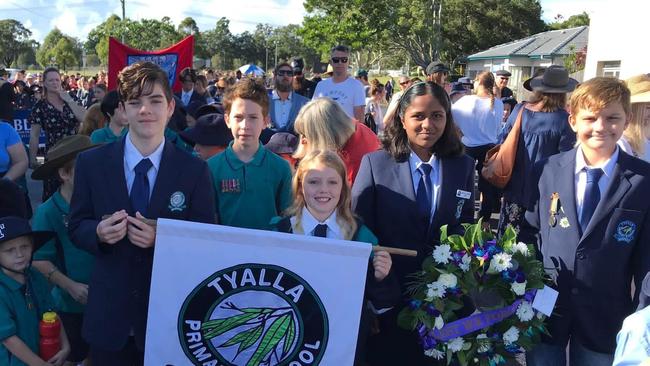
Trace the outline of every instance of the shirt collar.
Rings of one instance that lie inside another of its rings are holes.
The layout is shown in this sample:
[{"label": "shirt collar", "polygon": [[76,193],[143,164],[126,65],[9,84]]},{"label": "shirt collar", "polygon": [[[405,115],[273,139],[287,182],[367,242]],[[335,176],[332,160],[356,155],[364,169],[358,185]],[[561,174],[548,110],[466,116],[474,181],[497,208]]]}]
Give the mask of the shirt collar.
[{"label": "shirt collar", "polygon": [[[1,269],[0,271],[0,283],[3,284],[12,291],[15,291],[21,289],[24,285],[18,282],[4,273]],[[28,270],[29,272],[29,267]]]},{"label": "shirt collar", "polygon": [[258,148],[258,149],[254,155],[252,160],[247,163],[242,162],[237,156],[232,148],[234,141],[231,141],[228,147],[225,151],[226,160],[229,164],[233,170],[237,170],[241,169],[244,165],[248,164],[256,166],[261,166],[262,162],[263,162],[266,155],[266,150],[260,142]]},{"label": "shirt collar", "polygon": [[311,213],[305,206],[302,211],[302,217],[301,222],[305,235],[311,235],[314,230],[318,224],[325,224],[328,226],[328,230],[331,230],[336,237],[342,237],[339,226],[336,220],[337,216],[336,214],[336,210],[323,222],[319,222]]},{"label": "shirt collar", "polygon": [[192,90],[185,92],[186,91],[182,91],[182,95],[191,95],[193,93],[193,89],[190,89]]},{"label": "shirt collar", "polygon": [[[409,156],[409,164],[412,172],[415,172],[424,162],[417,155],[417,154],[412,151],[411,152]],[[427,163],[431,165],[434,171],[437,167],[437,159],[434,153],[433,155],[432,153],[431,157]]]},{"label": "shirt collar", "polygon": [[69,204],[65,200],[61,194],[59,190],[58,190],[53,194],[52,198],[57,207],[65,214],[68,214],[70,209],[69,208]]},{"label": "shirt collar", "polygon": [[612,176],[619,154],[619,148],[617,145],[614,152],[608,160],[602,164],[598,166],[589,166],[584,159],[584,155],[581,146],[577,149],[576,155],[576,159],[575,174],[577,175],[586,168],[601,168],[605,174],[608,178]]},{"label": "shirt collar", "polygon": [[132,142],[130,138],[130,133],[127,132],[125,139],[124,156],[125,162],[129,171],[133,171],[135,167],[141,160],[145,158],[149,158],[154,168],[158,171],[162,155],[163,148],[165,143],[165,137],[162,141],[158,147],[148,156],[143,156],[138,150]]},{"label": "shirt collar", "polygon": [[[272,98],[272,100],[280,100],[280,97],[275,89],[274,89],[271,96]],[[291,101],[292,96],[293,92],[290,91],[287,98],[288,101]]]}]

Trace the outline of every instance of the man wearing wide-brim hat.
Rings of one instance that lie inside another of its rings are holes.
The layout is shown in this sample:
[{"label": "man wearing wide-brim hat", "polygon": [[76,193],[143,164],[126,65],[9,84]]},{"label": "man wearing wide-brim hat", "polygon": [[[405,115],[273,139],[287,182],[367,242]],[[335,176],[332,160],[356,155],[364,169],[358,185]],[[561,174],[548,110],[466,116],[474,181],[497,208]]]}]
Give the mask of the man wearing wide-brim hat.
[{"label": "man wearing wide-brim hat", "polygon": [[55,232],[55,239],[48,242],[39,250],[34,252],[34,267],[44,274],[54,287],[52,291],[59,316],[66,325],[72,351],[66,361],[76,364],[84,361],[88,355],[88,344],[81,338],[81,326],[89,289],[88,285],[94,262],[94,256],[74,245],[68,235],[68,217],[70,210],[70,202],[73,190],[75,171],[74,166],[77,155],[81,152],[95,147],[88,136],[81,135],[66,136],[49,150],[46,163],[37,168],[32,174],[33,179],[40,180],[51,178],[59,179],[61,184],[58,190],[36,210],[33,220],[33,229]]},{"label": "man wearing wide-brim hat", "polygon": [[444,88],[447,83],[447,78],[450,71],[449,67],[440,61],[433,61],[426,67],[427,81],[431,81],[435,83]]}]

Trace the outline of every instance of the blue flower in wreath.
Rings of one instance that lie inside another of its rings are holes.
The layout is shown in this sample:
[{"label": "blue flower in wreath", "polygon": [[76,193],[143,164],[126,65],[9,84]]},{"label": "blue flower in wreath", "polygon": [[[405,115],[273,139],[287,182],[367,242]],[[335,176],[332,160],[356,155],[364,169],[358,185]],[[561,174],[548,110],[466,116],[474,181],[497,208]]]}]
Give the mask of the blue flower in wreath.
[{"label": "blue flower in wreath", "polygon": [[488,251],[484,248],[483,247],[475,246],[472,252],[473,255],[478,258],[481,258],[486,261],[489,259],[489,255]]},{"label": "blue flower in wreath", "polygon": [[424,350],[425,349],[429,349],[434,348],[437,344],[437,343],[436,339],[432,336],[428,334],[421,338]]},{"label": "blue flower in wreath", "polygon": [[514,343],[505,346],[506,351],[514,354],[521,353],[521,348],[517,345]]},{"label": "blue flower in wreath", "polygon": [[409,306],[412,310],[416,310],[419,309],[422,304],[422,301],[417,299],[414,299],[409,302]]},{"label": "blue flower in wreath", "polygon": [[427,304],[426,310],[427,314],[433,317],[436,317],[442,314],[431,304],[429,304],[428,306]]},{"label": "blue flower in wreath", "polygon": [[501,272],[502,279],[507,282],[509,283],[513,283],[515,280],[516,276],[516,272],[511,270],[508,270]]},{"label": "blue flower in wreath", "polygon": [[452,253],[452,262],[456,265],[458,265],[463,262],[462,261],[463,256],[467,253],[466,252],[465,250],[459,250],[461,251],[456,251]]},{"label": "blue flower in wreath", "polygon": [[490,256],[492,256],[502,251],[497,245],[496,240],[489,240],[491,241],[487,241],[484,245],[484,247],[487,251]]},{"label": "blue flower in wreath", "polygon": [[461,291],[460,287],[456,286],[457,287],[449,288],[447,289],[447,293],[451,295],[461,295],[462,293],[462,289]]},{"label": "blue flower in wreath", "polygon": [[520,270],[517,270],[515,273],[515,282],[520,283],[522,283],[526,281],[526,276],[524,272]]}]

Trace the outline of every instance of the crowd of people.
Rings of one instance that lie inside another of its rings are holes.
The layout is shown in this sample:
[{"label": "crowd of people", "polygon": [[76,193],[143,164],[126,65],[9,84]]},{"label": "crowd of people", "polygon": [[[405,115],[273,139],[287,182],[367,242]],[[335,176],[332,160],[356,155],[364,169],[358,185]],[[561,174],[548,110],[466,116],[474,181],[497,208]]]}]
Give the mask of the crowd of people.
[{"label": "crowd of people", "polygon": [[[510,224],[524,242],[535,244],[559,295],[553,316],[548,319],[549,334],[526,357],[527,365],[577,365],[637,365],[650,356],[645,340],[650,326],[646,297],[650,295],[650,242],[650,201],[643,198],[650,187],[648,140],[650,133],[650,75],[641,75],[625,82],[610,78],[595,78],[578,84],[561,65],[542,69],[523,84],[533,97],[519,103],[507,85],[511,74],[505,70],[481,72],[448,85],[450,68],[437,60],[426,67],[426,80],[401,76],[397,85],[369,79],[365,69],[350,76],[350,48],[338,45],[330,53],[331,77],[320,80],[306,80],[302,58],[280,63],[274,68],[271,91],[256,77],[187,68],[177,75],[182,90],[173,94],[166,72],[151,62],[138,62],[120,71],[116,90],[107,90],[105,72],[91,77],[64,74],[51,66],[38,75],[24,74],[13,83],[0,79],[0,256],[0,365],[143,365],[143,360],[157,217],[357,241],[415,250],[417,257],[394,256],[377,250],[369,261],[358,339],[355,365],[436,365],[448,362],[425,356],[416,332],[398,327],[398,313],[408,302],[409,276],[418,271],[445,226],[448,234],[463,233],[463,225],[482,219],[483,229],[502,234]],[[511,179],[501,190],[481,174],[487,152],[513,132],[520,131]],[[50,359],[41,359],[38,352],[38,320],[49,309],[56,310],[62,322],[60,351]],[[10,122],[14,109],[29,108],[32,128],[29,149],[24,146]],[[43,203],[33,210],[24,188],[24,177],[31,165],[31,179],[43,180]],[[38,163],[38,136],[45,132],[45,162]],[[489,221],[494,213],[501,214],[496,228]],[[482,205],[475,213],[475,195]]]}]

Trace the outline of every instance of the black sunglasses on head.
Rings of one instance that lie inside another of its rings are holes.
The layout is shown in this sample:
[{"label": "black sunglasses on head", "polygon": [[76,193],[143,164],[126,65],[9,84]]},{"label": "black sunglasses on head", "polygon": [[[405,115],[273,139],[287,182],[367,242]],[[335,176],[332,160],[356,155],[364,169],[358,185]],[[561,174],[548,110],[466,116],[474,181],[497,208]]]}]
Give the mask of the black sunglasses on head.
[{"label": "black sunglasses on head", "polygon": [[277,73],[278,76],[293,76],[294,74],[295,73],[291,70],[278,70]]},{"label": "black sunglasses on head", "polygon": [[331,61],[334,63],[340,63],[338,62],[347,63],[348,61],[348,57],[331,57]]}]

